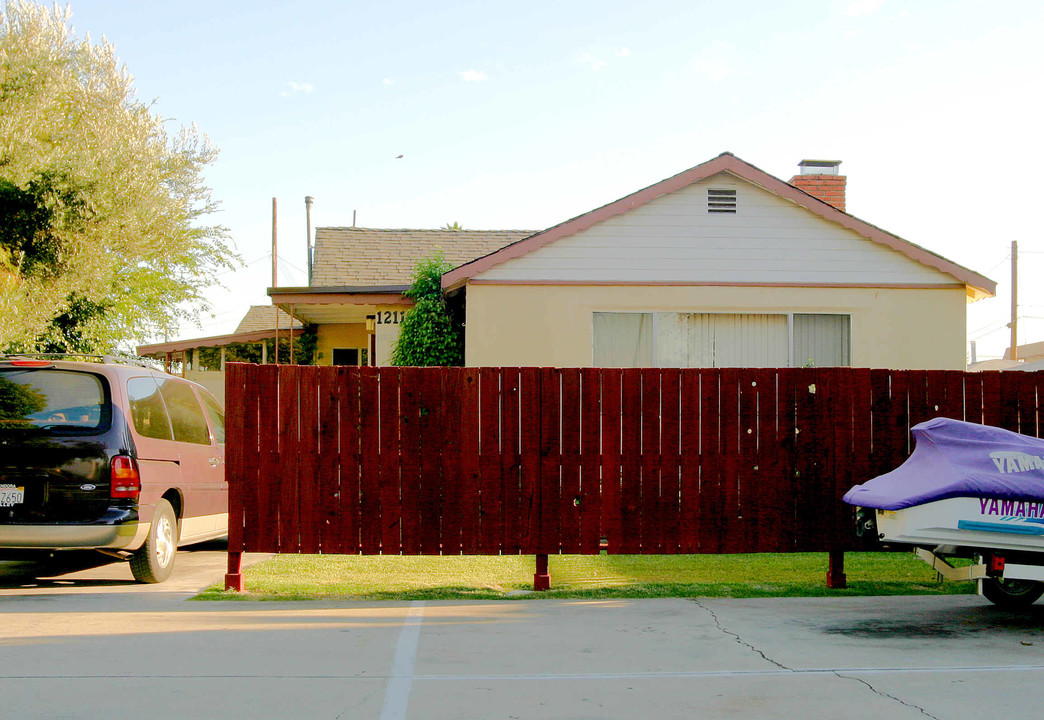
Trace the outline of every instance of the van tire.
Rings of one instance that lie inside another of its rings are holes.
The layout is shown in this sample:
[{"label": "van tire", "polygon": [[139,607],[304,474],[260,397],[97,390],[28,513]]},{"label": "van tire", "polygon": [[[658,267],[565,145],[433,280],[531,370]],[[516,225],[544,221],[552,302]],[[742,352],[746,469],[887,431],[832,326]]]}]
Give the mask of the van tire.
[{"label": "van tire", "polygon": [[177,520],[172,507],[167,500],[161,499],[157,502],[148,535],[144,544],[130,559],[130,566],[134,579],[140,583],[159,583],[167,579],[172,573],[177,549],[178,529]]}]

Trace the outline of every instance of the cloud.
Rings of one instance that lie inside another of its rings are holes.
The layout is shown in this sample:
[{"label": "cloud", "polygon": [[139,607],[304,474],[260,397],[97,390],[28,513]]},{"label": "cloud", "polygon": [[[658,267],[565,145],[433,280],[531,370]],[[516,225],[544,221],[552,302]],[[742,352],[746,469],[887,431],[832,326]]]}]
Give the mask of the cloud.
[{"label": "cloud", "polygon": [[617,58],[626,58],[630,57],[630,52],[629,48],[623,47],[618,50],[615,54]]},{"label": "cloud", "polygon": [[472,69],[464,71],[458,71],[458,75],[466,82],[480,82],[488,79],[486,73]]},{"label": "cloud", "polygon": [[885,0],[851,0],[845,9],[845,14],[854,17],[870,17],[878,12],[883,4]]},{"label": "cloud", "polygon": [[301,93],[308,94],[314,91],[314,86],[307,83],[302,84],[291,81],[287,83],[287,89],[280,92],[281,97],[292,97]]},{"label": "cloud", "polygon": [[586,66],[593,71],[599,71],[607,65],[606,61],[594,56],[590,53],[585,53],[578,58],[580,63]]},{"label": "cloud", "polygon": [[385,88],[389,87],[393,84],[393,80],[389,78],[384,78],[382,82],[382,83]]}]

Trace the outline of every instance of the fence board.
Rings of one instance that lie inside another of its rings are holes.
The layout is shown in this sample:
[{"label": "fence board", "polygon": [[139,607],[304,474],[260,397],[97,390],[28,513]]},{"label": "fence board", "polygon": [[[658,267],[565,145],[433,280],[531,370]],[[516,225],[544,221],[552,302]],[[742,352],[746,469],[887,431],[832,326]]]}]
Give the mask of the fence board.
[{"label": "fence board", "polygon": [[679,533],[678,544],[679,552],[690,554],[700,552],[700,511],[701,507],[700,484],[700,426],[701,400],[700,375],[698,371],[685,369],[679,374],[680,426],[679,451],[680,488],[679,497]]},{"label": "fence board", "polygon": [[660,553],[663,542],[663,528],[660,462],[661,448],[661,393],[659,369],[642,369],[641,380],[640,463],[640,479],[637,500],[637,510],[640,518],[642,553]]},{"label": "fence board", "polygon": [[441,456],[442,492],[443,501],[441,546],[443,554],[458,555],[462,550],[462,539],[461,535],[463,474],[460,415],[462,408],[463,377],[461,368],[446,368],[443,375],[443,400],[441,421],[446,429],[442,436],[443,443]]},{"label": "fence board", "polygon": [[502,526],[502,497],[503,493],[500,462],[501,449],[500,436],[501,396],[500,386],[501,372],[495,368],[483,368],[479,371],[480,393],[480,455],[479,459],[480,485],[479,493],[481,518],[479,546],[483,554],[499,554],[501,548]]},{"label": "fence board", "polygon": [[462,379],[462,389],[459,428],[461,444],[461,475],[462,479],[460,500],[461,522],[461,546],[463,554],[475,554],[479,552],[481,523],[480,508],[480,422],[479,411],[480,379],[479,370],[472,368],[464,368],[461,373]]},{"label": "fence board", "polygon": [[503,493],[502,514],[502,531],[501,546],[504,553],[517,554],[522,553],[525,548],[522,540],[520,428],[520,371],[516,368],[506,368],[501,371],[502,384],[501,399],[501,435],[502,455],[500,461]]},{"label": "fence board", "polygon": [[417,396],[420,432],[420,471],[419,510],[421,515],[420,526],[420,554],[439,554],[441,550],[441,534],[443,513],[442,494],[443,477],[442,466],[443,433],[445,428],[445,419],[441,411],[444,404],[442,376],[436,369],[419,370],[419,386]]},{"label": "fence board", "polygon": [[361,379],[360,447],[361,461],[360,475],[361,479],[360,502],[361,552],[365,554],[379,554],[381,539],[380,488],[379,476],[380,470],[379,382],[376,368],[367,367],[361,369]]},{"label": "fence board", "polygon": [[401,491],[400,507],[401,547],[403,554],[415,555],[420,553],[420,527],[422,523],[420,513],[421,443],[420,430],[420,376],[424,371],[417,368],[401,368],[399,376],[400,426],[400,475],[399,479]]},{"label": "fence board", "polygon": [[641,520],[641,423],[642,409],[641,370],[628,368],[621,371],[621,446],[620,463],[621,469],[620,492],[620,529],[621,533],[620,552],[628,554],[637,554],[641,552],[642,533]]},{"label": "fence board", "polygon": [[337,535],[340,528],[340,488],[339,465],[340,457],[338,427],[340,392],[344,385],[340,380],[337,367],[317,367],[317,398],[318,444],[316,450],[316,508],[318,541],[322,553],[341,553],[343,545]]},{"label": "fence board", "polygon": [[300,548],[299,480],[298,472],[299,456],[298,444],[299,438],[299,384],[300,366],[279,366],[279,400],[278,433],[280,488],[279,511],[279,552],[297,553]]},{"label": "fence board", "polygon": [[320,548],[320,530],[323,520],[320,509],[318,493],[317,456],[319,445],[318,382],[318,368],[314,366],[300,366],[299,371],[299,431],[298,444],[299,462],[298,466],[299,520],[300,553],[317,554]]},{"label": "fence board", "polygon": [[555,368],[541,368],[539,374],[540,412],[539,456],[540,460],[537,490],[537,516],[536,531],[537,539],[535,552],[539,554],[559,553],[559,520],[561,453],[560,437],[561,429],[561,400],[560,377]]},{"label": "fence board", "polygon": [[606,538],[608,552],[614,553],[622,552],[623,531],[621,525],[621,459],[622,375],[622,371],[614,369],[607,369],[602,374],[601,455],[601,521],[602,535]]},{"label": "fence board", "polygon": [[660,552],[667,553],[678,553],[680,545],[680,456],[681,408],[680,410],[681,371],[677,369],[663,369],[661,373],[661,411],[662,423],[660,457],[660,467],[661,501],[660,510],[663,535]]},{"label": "fence board", "polygon": [[597,554],[600,549],[601,538],[600,525],[601,513],[600,422],[602,410],[601,399],[601,373],[598,369],[586,368],[581,370],[581,397],[580,406],[581,440],[580,483],[580,554]]},{"label": "fence board", "polygon": [[581,379],[580,370],[574,368],[558,370],[561,381],[561,434],[560,491],[557,512],[559,523],[559,547],[561,552],[575,554],[580,552],[581,491],[580,464],[581,440]]},{"label": "fence board", "polygon": [[[245,392],[245,377],[253,366],[237,364],[228,365],[226,371],[226,414],[240,421],[226,425],[226,476],[228,481],[229,523],[228,547],[230,552],[242,552],[244,547],[245,499],[246,489],[251,488],[256,492],[258,467],[256,433],[256,413],[247,412],[247,404],[252,401],[256,409],[257,394]],[[253,427],[249,427],[252,416],[254,420]],[[251,517],[250,527],[256,526]]]},{"label": "fence board", "polygon": [[520,408],[520,482],[519,505],[519,535],[522,548],[528,549],[537,548],[540,539],[539,516],[539,492],[541,461],[541,426],[538,420],[541,416],[541,407],[540,372],[538,368],[523,368],[520,372],[519,404]]},{"label": "fence board", "polygon": [[720,420],[721,408],[721,370],[704,370],[699,372],[701,393],[700,418],[700,440],[699,549],[700,553],[719,553],[723,551],[725,526],[723,521],[724,509],[722,486],[722,436]]},{"label": "fence board", "polygon": [[354,367],[338,367],[336,376],[340,386],[341,397],[338,409],[339,481],[338,503],[339,511],[339,522],[335,522],[334,545],[333,552],[354,554],[360,552],[360,469],[361,463],[360,440],[360,408],[361,378],[359,369]]}]

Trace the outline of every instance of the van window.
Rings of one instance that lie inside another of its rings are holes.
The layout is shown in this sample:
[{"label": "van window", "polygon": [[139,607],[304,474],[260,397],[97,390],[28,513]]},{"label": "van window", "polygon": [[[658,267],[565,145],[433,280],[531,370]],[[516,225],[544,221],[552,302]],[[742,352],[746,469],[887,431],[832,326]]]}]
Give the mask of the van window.
[{"label": "van window", "polygon": [[0,429],[12,430],[41,428],[57,432],[94,432],[106,429],[110,423],[111,412],[102,378],[90,373],[48,369],[44,370],[6,370],[0,373]]},{"label": "van window", "polygon": [[225,428],[224,411],[216,399],[209,394],[200,392],[200,395],[212,425],[216,443],[221,444],[225,444]]},{"label": "van window", "polygon": [[170,424],[157,384],[152,377],[139,377],[128,380],[127,389],[132,420],[137,433],[145,437],[166,440],[171,440],[172,436]]},{"label": "van window", "polygon": [[163,379],[158,383],[170,417],[175,441],[206,445],[210,445],[210,434],[206,419],[190,385],[180,381],[171,379]]}]

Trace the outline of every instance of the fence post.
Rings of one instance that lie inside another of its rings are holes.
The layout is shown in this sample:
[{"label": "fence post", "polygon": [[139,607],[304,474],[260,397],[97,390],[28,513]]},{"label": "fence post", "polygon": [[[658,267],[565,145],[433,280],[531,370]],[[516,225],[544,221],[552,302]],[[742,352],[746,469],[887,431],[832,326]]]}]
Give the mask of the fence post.
[{"label": "fence post", "polygon": [[536,554],[536,572],[534,576],[534,591],[544,591],[550,589],[550,576],[548,566],[548,554]]},{"label": "fence post", "polygon": [[234,552],[230,550],[228,554],[227,568],[228,572],[225,576],[225,590],[234,590],[238,592],[243,592],[243,579],[241,569],[241,552]]},{"label": "fence post", "polygon": [[829,565],[826,579],[828,588],[833,589],[845,589],[847,586],[847,579],[844,570],[844,550],[831,550],[829,553]]}]

